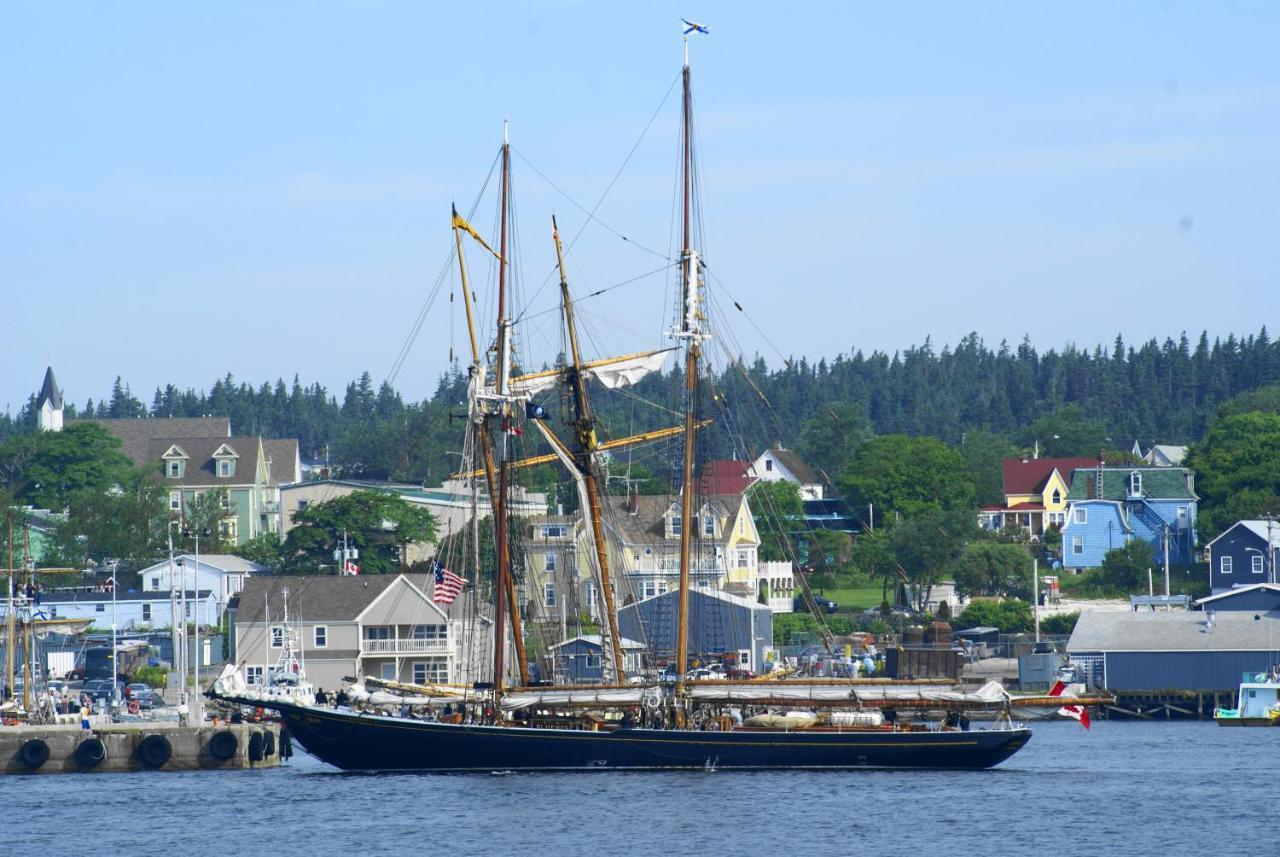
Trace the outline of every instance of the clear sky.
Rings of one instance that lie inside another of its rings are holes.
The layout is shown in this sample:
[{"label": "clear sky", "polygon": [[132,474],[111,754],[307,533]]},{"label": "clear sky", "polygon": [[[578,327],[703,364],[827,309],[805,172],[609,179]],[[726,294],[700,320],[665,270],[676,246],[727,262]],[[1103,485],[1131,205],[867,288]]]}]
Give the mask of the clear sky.
[{"label": "clear sky", "polygon": [[[102,397],[119,373],[146,402],[158,383],[205,388],[224,372],[254,383],[295,375],[336,388],[366,369],[384,379],[450,252],[449,202],[468,209],[482,186],[510,115],[524,293],[533,312],[552,306],[548,218],[555,211],[568,238],[584,227],[584,214],[533,170],[589,209],[600,198],[679,72],[681,15],[712,27],[692,48],[709,265],[765,336],[739,316],[735,339],[748,358],[902,349],[930,337],[938,349],[975,330],[990,344],[1029,337],[1040,349],[1179,335],[1250,333],[1273,321],[1280,247],[1280,4],[1272,2],[953,2],[665,3],[429,2],[7,3],[0,12],[0,272],[6,316],[0,401],[14,411],[39,384],[47,356],[72,401]],[[610,228],[663,255],[670,250],[678,97],[674,91],[597,214]],[[583,305],[603,348],[655,342],[668,313],[670,280],[659,274]],[[664,262],[590,224],[571,252],[570,279],[581,294],[649,272]],[[413,399],[429,394],[453,344],[462,350],[461,319],[443,298],[433,305],[396,386]],[[530,329],[523,346],[536,353],[553,338]],[[492,230],[492,205],[481,205],[476,228]]]}]

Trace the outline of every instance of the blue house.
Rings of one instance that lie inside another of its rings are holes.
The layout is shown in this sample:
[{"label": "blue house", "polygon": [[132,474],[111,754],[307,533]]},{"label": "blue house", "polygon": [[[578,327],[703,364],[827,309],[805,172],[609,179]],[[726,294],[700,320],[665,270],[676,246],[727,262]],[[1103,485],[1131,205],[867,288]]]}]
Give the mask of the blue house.
[{"label": "blue house", "polygon": [[[601,635],[582,635],[552,646],[554,657],[555,680],[557,684],[597,684],[602,682],[604,677],[603,662],[603,648]],[[623,638],[622,643],[624,658],[623,668],[629,676],[641,673],[644,668],[643,655],[645,648],[643,644]]]},{"label": "blue house", "polygon": [[1192,562],[1196,538],[1195,525],[1198,498],[1194,492],[1194,474],[1186,467],[1098,467],[1073,470],[1068,497],[1067,519],[1063,529],[1063,566],[1079,570],[1100,566],[1106,553],[1137,538],[1151,546],[1154,562],[1162,562],[1167,547],[1170,564],[1187,566]]},{"label": "blue house", "polygon": [[1268,583],[1256,583],[1225,590],[1199,600],[1196,604],[1201,610],[1219,612],[1227,611],[1248,612],[1259,615],[1269,614],[1272,618],[1280,617],[1280,585]]},{"label": "blue house", "polygon": [[1275,562],[1280,544],[1280,522],[1261,520],[1242,520],[1233,525],[1206,545],[1209,557],[1211,593],[1215,595],[1238,587],[1261,583],[1277,583]]}]

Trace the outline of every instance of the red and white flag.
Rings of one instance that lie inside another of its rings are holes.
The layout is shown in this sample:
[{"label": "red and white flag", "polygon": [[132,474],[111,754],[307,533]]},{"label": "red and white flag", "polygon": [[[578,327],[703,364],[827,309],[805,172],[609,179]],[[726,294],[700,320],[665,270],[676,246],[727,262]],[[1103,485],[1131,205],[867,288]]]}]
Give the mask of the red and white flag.
[{"label": "red and white flag", "polygon": [[357,575],[361,572],[359,566],[351,560],[349,559],[345,561],[342,571],[344,575]]},{"label": "red and white flag", "polygon": [[[1057,714],[1079,721],[1084,728],[1090,729],[1091,721],[1087,710],[1084,706],[1078,705],[1065,705],[1056,712]],[[1063,682],[1057,681],[1049,693],[1049,696],[1054,697],[1063,696],[1066,686]]]},{"label": "red and white flag", "polygon": [[434,568],[434,586],[433,599],[435,603],[451,604],[461,592],[465,586],[465,579],[446,569],[438,561]]}]

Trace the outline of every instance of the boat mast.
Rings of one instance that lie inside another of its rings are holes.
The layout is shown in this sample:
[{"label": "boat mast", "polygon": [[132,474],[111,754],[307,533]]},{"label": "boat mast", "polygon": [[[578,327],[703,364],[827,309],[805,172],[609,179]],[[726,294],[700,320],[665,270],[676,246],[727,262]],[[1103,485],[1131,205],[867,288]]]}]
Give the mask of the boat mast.
[{"label": "boat mast", "polygon": [[692,191],[692,147],[691,124],[692,118],[690,70],[686,38],[683,75],[682,152],[683,214],[681,264],[683,284],[683,320],[674,337],[686,340],[684,447],[682,483],[680,566],[676,639],[677,695],[683,694],[688,655],[688,606],[690,582],[691,549],[693,538],[691,531],[694,486],[693,479],[697,423],[695,410],[701,341],[697,254],[691,245]]},{"label": "boat mast", "polygon": [[8,570],[9,574],[6,609],[6,658],[7,662],[6,679],[6,687],[12,694],[15,677],[15,606],[14,591],[15,581],[14,577],[13,512],[11,508],[7,512],[8,540]]},{"label": "boat mast", "polygon": [[615,683],[625,682],[624,663],[607,548],[603,526],[599,488],[593,464],[597,441],[590,404],[588,399],[571,298],[564,267],[562,244],[554,215],[552,221],[566,330],[569,341],[572,362],[568,373],[571,379],[575,416],[574,424],[577,443],[574,456],[574,463],[583,483],[589,506],[589,516],[608,628],[610,650]]}]

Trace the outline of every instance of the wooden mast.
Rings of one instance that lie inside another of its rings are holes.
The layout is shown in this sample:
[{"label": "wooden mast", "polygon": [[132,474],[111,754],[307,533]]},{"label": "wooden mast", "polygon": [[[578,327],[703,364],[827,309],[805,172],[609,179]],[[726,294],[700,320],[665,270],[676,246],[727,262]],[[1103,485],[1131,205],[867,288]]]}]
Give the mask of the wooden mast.
[{"label": "wooden mast", "polygon": [[683,694],[688,655],[688,606],[690,582],[694,483],[693,478],[695,457],[697,376],[701,345],[699,320],[698,269],[696,254],[691,245],[692,187],[691,88],[686,40],[686,58],[683,70],[682,160],[683,200],[681,270],[683,281],[683,322],[675,335],[686,340],[684,447],[682,482],[680,566],[676,639],[677,695]]},{"label": "wooden mast", "polygon": [[11,694],[15,681],[15,632],[16,618],[15,613],[16,605],[14,596],[15,592],[14,566],[13,521],[13,512],[11,508],[7,510],[8,546],[8,586],[6,610],[6,658],[7,662],[6,679],[6,686]]},{"label": "wooden mast", "polygon": [[553,234],[556,250],[564,315],[572,362],[568,373],[571,379],[575,414],[574,424],[577,443],[573,459],[582,479],[589,507],[589,517],[598,566],[608,630],[615,682],[625,682],[624,660],[601,510],[600,494],[593,464],[597,441],[590,404],[588,399],[571,298],[564,267],[562,246],[555,218],[553,215]]},{"label": "wooden mast", "polygon": [[[505,497],[505,491],[499,488],[498,466],[495,461],[487,424],[483,418],[475,423],[478,447],[482,452],[484,465],[483,469],[495,526],[495,545],[498,555],[500,572],[505,552],[509,570],[509,546],[500,533],[504,532],[499,517],[499,497]],[[477,384],[482,384],[482,364],[469,285],[467,277],[460,231],[473,231],[459,216],[455,207],[452,213],[456,247],[459,263],[464,306],[472,355],[472,375]],[[527,684],[529,680],[524,644],[514,590],[514,581],[508,572],[505,596],[509,607],[513,634],[522,683]],[[498,585],[495,585],[495,614],[501,609],[501,602],[497,600]],[[494,253],[499,260],[500,270],[506,265],[504,256]],[[477,236],[485,248],[493,251]],[[477,474],[471,473],[467,477],[472,478]]]}]

